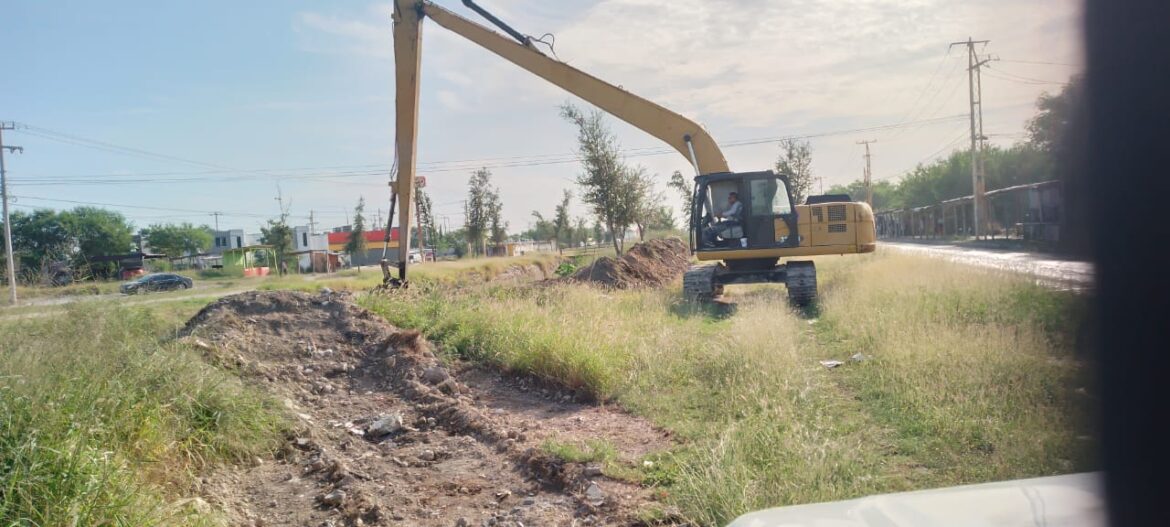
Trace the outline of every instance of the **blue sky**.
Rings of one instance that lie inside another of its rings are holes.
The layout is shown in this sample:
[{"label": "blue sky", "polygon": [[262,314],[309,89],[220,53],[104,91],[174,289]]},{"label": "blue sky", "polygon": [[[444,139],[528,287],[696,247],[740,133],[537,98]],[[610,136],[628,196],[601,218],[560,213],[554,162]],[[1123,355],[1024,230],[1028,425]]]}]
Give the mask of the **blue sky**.
[{"label": "blue sky", "polygon": [[[342,224],[360,196],[372,215],[387,208],[386,173],[393,157],[393,65],[388,1],[7,2],[0,16],[0,31],[7,48],[0,88],[0,119],[32,126],[5,133],[5,142],[27,148],[7,160],[17,207],[69,208],[77,202],[114,204],[140,227],[173,220],[212,224],[211,211],[222,211],[220,226],[257,231],[262,220],[278,215],[277,186],[297,224],[305,224],[312,209],[320,228]],[[970,36],[993,41],[985,50],[1001,58],[984,79],[985,129],[999,145],[1018,140],[1037,94],[1057,89],[1081,64],[1077,2],[1054,0],[964,2],[945,0],[618,0],[558,2],[531,0],[484,0],[480,3],[528,34],[555,33],[559,58],[701,121],[720,142],[831,133],[812,139],[814,170],[827,186],[856,179],[862,172],[860,139],[874,139],[874,177],[892,179],[920,162],[964,144],[966,121],[959,119],[872,133],[839,132],[966,113],[965,53],[946,44]],[[557,116],[557,105],[574,98],[430,23],[424,30],[419,164],[439,213],[457,225],[468,173],[479,164],[492,168],[513,231],[526,227],[533,209],[548,212],[575,175],[573,129]],[[726,148],[725,153],[734,170],[769,169],[779,151],[773,142]],[[691,171],[684,158],[670,154],[628,157],[665,179],[674,170]],[[660,148],[654,139],[616,121],[613,125],[625,149]],[[438,2],[466,16],[475,16],[454,0]]]}]

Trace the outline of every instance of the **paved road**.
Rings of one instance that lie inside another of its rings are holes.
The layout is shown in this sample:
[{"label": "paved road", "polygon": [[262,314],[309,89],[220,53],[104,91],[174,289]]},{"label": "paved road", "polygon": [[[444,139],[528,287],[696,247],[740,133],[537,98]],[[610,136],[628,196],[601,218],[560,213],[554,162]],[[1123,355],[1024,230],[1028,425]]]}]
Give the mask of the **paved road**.
[{"label": "paved road", "polygon": [[[196,299],[216,299],[220,297],[252,290],[256,287],[197,287],[189,291],[177,291],[128,296],[119,294],[87,295],[76,295],[48,298],[39,298],[22,301],[15,311],[0,309],[0,320],[26,319],[58,314],[64,311],[64,305],[76,302],[85,302],[103,300],[121,303],[125,305],[137,306]],[[30,310],[21,308],[41,308]]]},{"label": "paved road", "polygon": [[1030,275],[1036,277],[1039,283],[1063,289],[1083,290],[1093,285],[1093,265],[1088,262],[1058,259],[1049,255],[1026,252],[1017,252],[971,248],[954,245],[948,245],[902,242],[886,242],[882,241],[881,245],[892,249],[943,258],[949,261]]}]

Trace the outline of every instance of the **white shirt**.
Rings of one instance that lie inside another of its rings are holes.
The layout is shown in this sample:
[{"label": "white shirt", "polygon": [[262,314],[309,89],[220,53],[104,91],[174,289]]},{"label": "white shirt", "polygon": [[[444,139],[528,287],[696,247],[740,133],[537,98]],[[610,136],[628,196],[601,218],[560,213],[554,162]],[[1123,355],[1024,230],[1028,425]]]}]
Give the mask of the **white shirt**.
[{"label": "white shirt", "polygon": [[725,219],[740,220],[740,216],[742,211],[742,203],[737,200],[729,205],[727,209],[720,216]]}]

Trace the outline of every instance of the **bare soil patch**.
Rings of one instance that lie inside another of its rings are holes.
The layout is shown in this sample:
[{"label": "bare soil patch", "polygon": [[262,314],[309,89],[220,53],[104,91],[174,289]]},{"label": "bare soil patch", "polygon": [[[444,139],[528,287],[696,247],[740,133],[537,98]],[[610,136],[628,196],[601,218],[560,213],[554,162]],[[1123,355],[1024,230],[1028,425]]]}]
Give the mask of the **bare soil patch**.
[{"label": "bare soil patch", "polygon": [[578,270],[571,279],[577,281],[589,282],[620,289],[644,287],[658,287],[671,282],[686,272],[690,265],[690,251],[686,244],[678,238],[669,238],[648,241],[636,244],[619,258],[601,257],[589,265]]},{"label": "bare soil patch", "polygon": [[237,294],[214,302],[190,320],[182,334],[212,360],[233,367],[277,395],[297,418],[299,429],[274,459],[257,459],[252,466],[224,468],[201,479],[201,497],[225,511],[232,525],[294,525],[325,526],[390,525],[450,526],[639,525],[639,512],[653,505],[652,490],[598,473],[597,467],[567,462],[543,452],[538,446],[547,438],[563,442],[606,441],[629,463],[670,446],[670,437],[645,421],[613,408],[577,404],[570,396],[517,379],[473,368],[454,371],[443,366],[417,332],[400,330],[350,302],[346,294],[275,291]]}]

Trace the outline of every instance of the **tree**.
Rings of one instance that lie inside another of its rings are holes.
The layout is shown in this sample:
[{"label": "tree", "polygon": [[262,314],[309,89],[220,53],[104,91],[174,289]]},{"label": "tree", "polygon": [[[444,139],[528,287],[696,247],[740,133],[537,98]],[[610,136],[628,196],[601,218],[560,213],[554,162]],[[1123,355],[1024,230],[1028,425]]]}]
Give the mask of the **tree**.
[{"label": "tree", "polygon": [[[68,260],[76,244],[61,214],[49,209],[38,209],[30,213],[15,210],[11,215],[14,258],[21,269],[34,270],[41,274],[48,272],[48,266],[54,262]],[[5,255],[0,251],[0,263]],[[0,249],[4,246],[0,238]]]},{"label": "tree", "polygon": [[687,179],[681,172],[676,170],[672,174],[667,184],[668,187],[678,193],[681,201],[684,218],[690,217],[693,208],[694,186],[693,181]]},{"label": "tree", "polygon": [[535,210],[531,213],[535,221],[532,227],[524,233],[526,237],[536,241],[541,241],[548,242],[556,240],[556,230],[552,221],[547,220],[540,212]]},{"label": "tree", "polygon": [[647,229],[654,231],[673,231],[676,227],[676,221],[671,207],[667,206],[660,206],[654,209],[647,222]]},{"label": "tree", "polygon": [[1067,142],[1075,112],[1084,99],[1083,80],[1079,77],[1074,77],[1068,84],[1064,86],[1059,94],[1053,95],[1046,92],[1041,94],[1036,103],[1038,113],[1027,122],[1028,142],[1039,150],[1049,154],[1056,154],[1061,146]]},{"label": "tree", "polygon": [[287,223],[288,214],[283,212],[277,220],[268,220],[267,226],[261,226],[261,236],[260,240],[263,244],[271,246],[276,253],[277,263],[284,261],[285,255],[292,252],[294,234],[292,229]]},{"label": "tree", "polygon": [[784,139],[780,145],[782,151],[775,165],[776,173],[787,175],[794,204],[802,204],[808,196],[811,190],[813,182],[813,175],[811,169],[811,151],[809,142],[792,139]]},{"label": "tree", "polygon": [[428,240],[434,246],[436,242],[436,225],[433,214],[433,204],[431,198],[420,188],[415,190],[415,206],[418,213],[418,217],[419,227],[422,231],[424,239],[421,239],[416,242],[417,247],[425,247]]},{"label": "tree", "polygon": [[79,207],[61,213],[62,222],[69,231],[76,249],[75,263],[81,266],[88,266],[95,275],[110,275],[116,272],[117,265],[112,262],[102,265],[94,265],[90,262],[96,257],[110,255],[123,254],[133,249],[133,227],[121,213],[94,207]]},{"label": "tree", "polygon": [[488,169],[482,168],[472,173],[468,186],[468,197],[465,203],[465,217],[464,230],[467,242],[471,246],[474,253],[482,255],[486,252],[486,239],[491,228],[491,218],[489,206],[493,192],[490,181],[491,173]]},{"label": "tree", "polygon": [[[366,230],[364,212],[364,197],[360,197],[359,201],[354,210],[354,214],[348,239],[344,247],[345,252],[349,254],[351,263],[356,262],[357,256],[363,254],[367,250]],[[408,251],[409,248],[399,246],[399,251]],[[357,268],[360,274],[360,264]]]},{"label": "tree", "polygon": [[209,226],[197,227],[190,223],[181,223],[179,224],[156,224],[142,230],[140,234],[150,247],[173,258],[182,256],[199,254],[210,248],[212,237]]},{"label": "tree", "polygon": [[1063,210],[1061,216],[1061,235],[1058,250],[1084,257],[1091,255],[1093,225],[1089,223],[1090,211],[1095,205],[1090,177],[1104,175],[1086,173],[1086,153],[1091,146],[1087,122],[1086,99],[1083,77],[1078,76],[1072,78],[1058,95],[1044,93],[1037,100],[1037,114],[1027,125],[1029,136],[1028,144],[1045,155],[1052,168],[1053,173],[1062,183]]},{"label": "tree", "polygon": [[558,247],[571,246],[572,242],[572,226],[569,214],[569,208],[572,195],[571,191],[567,190],[563,190],[563,196],[561,201],[555,208],[555,214],[553,222],[553,226]]},{"label": "tree", "polygon": [[502,220],[502,202],[497,189],[493,188],[487,195],[486,207],[488,224],[489,231],[488,234],[493,244],[497,246],[504,243],[507,239],[507,230],[508,224]]},{"label": "tree", "polygon": [[627,206],[630,211],[632,222],[637,228],[640,241],[645,241],[645,233],[650,223],[654,222],[662,207],[663,195],[655,189],[655,182],[653,177],[647,173],[643,167],[638,167],[629,171],[628,176],[628,190],[625,198],[628,202]]},{"label": "tree", "polygon": [[582,189],[581,200],[589,206],[594,214],[606,227],[611,234],[614,247],[619,254],[623,252],[625,231],[635,222],[641,212],[643,193],[640,180],[644,170],[632,170],[619,159],[619,147],[615,135],[609,130],[599,109],[586,114],[570,103],[565,103],[561,108],[561,116],[576,126],[578,131],[578,152],[582,159],[583,171],[577,178],[577,183]]},{"label": "tree", "polygon": [[582,217],[578,217],[576,220],[575,227],[573,230],[572,243],[573,246],[582,246],[588,241],[590,234],[590,230],[586,218]]}]

